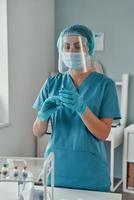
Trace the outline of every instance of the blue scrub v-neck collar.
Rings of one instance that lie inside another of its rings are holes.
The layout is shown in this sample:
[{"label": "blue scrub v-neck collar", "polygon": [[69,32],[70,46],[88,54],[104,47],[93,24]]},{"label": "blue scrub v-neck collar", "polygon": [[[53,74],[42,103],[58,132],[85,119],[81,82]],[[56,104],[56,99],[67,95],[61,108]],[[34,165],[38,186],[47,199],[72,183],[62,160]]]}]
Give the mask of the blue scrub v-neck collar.
[{"label": "blue scrub v-neck collar", "polygon": [[78,87],[75,85],[73,80],[70,74],[69,73],[68,71],[67,74],[67,75],[69,79],[70,79],[72,84],[75,89],[80,90],[81,90],[81,88],[85,85],[88,80],[89,82],[89,79],[92,79],[93,75],[97,72],[94,71],[92,72],[85,78],[84,79]]}]

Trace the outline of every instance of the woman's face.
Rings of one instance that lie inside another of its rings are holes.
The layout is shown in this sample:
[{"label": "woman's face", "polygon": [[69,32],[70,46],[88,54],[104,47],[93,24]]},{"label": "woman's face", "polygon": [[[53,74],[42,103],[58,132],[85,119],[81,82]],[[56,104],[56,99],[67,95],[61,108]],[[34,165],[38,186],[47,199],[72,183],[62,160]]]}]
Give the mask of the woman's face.
[{"label": "woman's face", "polygon": [[[62,62],[63,60],[64,65],[68,67],[68,71],[71,72],[80,73],[89,72],[87,71],[91,70],[91,61],[89,58],[87,45],[86,41],[87,40],[82,37],[74,35],[70,35],[72,36],[64,36],[62,39],[59,52],[59,64],[61,60]],[[62,64],[61,66],[63,66]]]},{"label": "woman's face", "polygon": [[65,52],[77,52],[84,53],[88,53],[87,46],[86,47],[86,42],[79,36],[65,36],[64,38],[63,36],[62,47],[62,51]]}]

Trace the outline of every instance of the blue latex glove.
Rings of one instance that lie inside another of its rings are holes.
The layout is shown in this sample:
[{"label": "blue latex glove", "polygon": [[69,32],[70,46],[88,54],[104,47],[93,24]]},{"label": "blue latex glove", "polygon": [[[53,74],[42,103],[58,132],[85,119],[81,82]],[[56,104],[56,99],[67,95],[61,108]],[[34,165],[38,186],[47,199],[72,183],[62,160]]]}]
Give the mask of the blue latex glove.
[{"label": "blue latex glove", "polygon": [[82,115],[82,113],[83,115],[86,109],[86,104],[83,99],[78,92],[73,90],[74,91],[70,91],[66,89],[61,89],[63,90],[60,90],[59,94],[60,100],[64,103],[62,104],[69,108],[73,110],[74,111],[78,112],[78,114]]},{"label": "blue latex glove", "polygon": [[44,121],[48,120],[52,113],[53,113],[60,107],[61,103],[61,100],[60,102],[59,97],[55,96],[51,97],[50,97],[46,99],[41,108],[39,112],[38,113],[38,117],[40,121]]}]

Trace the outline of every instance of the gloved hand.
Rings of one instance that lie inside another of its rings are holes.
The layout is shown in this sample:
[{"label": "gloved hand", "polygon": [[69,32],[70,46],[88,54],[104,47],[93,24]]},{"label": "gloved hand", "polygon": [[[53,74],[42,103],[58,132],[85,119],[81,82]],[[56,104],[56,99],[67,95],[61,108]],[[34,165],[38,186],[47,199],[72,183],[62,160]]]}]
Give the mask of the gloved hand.
[{"label": "gloved hand", "polygon": [[52,113],[54,113],[58,108],[59,106],[60,108],[61,102],[58,97],[59,96],[52,96],[54,97],[50,97],[46,99],[41,108],[39,112],[38,111],[38,116],[39,120],[44,121],[48,120],[48,119]]},{"label": "gloved hand", "polygon": [[59,91],[59,94],[60,100],[64,103],[62,104],[69,108],[73,110],[74,111],[78,112],[78,114],[82,115],[82,113],[83,115],[86,109],[86,104],[83,99],[81,95],[80,97],[80,95],[76,90],[70,91],[66,89],[63,89]]}]

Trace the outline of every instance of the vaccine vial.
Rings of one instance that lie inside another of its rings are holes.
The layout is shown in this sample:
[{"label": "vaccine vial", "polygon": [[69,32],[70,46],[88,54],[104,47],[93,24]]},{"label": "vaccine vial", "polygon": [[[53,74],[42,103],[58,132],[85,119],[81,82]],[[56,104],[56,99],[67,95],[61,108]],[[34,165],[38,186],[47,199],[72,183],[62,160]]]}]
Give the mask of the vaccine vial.
[{"label": "vaccine vial", "polygon": [[22,178],[25,179],[29,176],[28,175],[27,166],[24,166],[22,172]]},{"label": "vaccine vial", "polygon": [[5,163],[2,168],[1,171],[1,175],[5,178],[9,175],[9,171],[8,164]]},{"label": "vaccine vial", "polygon": [[41,178],[35,183],[35,185],[42,186],[43,184],[43,182]]},{"label": "vaccine vial", "polygon": [[13,177],[16,178],[19,176],[19,171],[17,166],[15,166],[13,170]]}]

